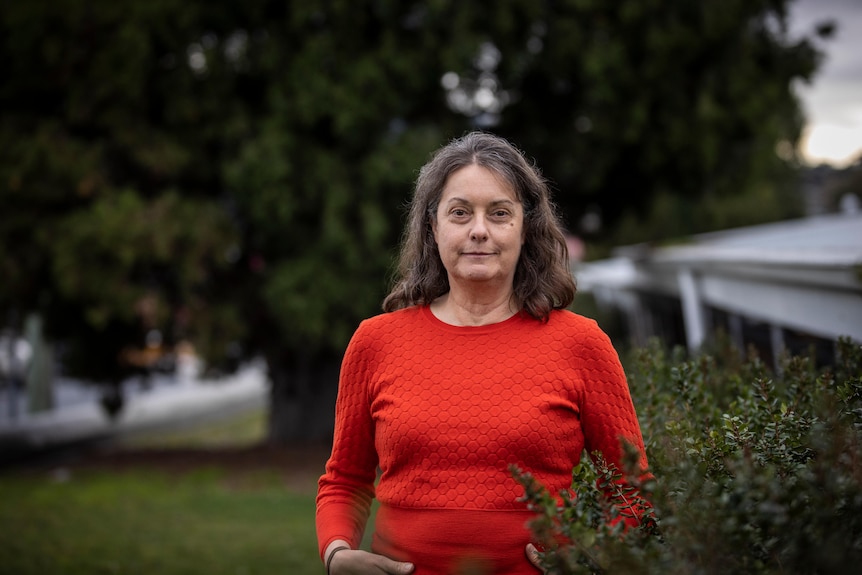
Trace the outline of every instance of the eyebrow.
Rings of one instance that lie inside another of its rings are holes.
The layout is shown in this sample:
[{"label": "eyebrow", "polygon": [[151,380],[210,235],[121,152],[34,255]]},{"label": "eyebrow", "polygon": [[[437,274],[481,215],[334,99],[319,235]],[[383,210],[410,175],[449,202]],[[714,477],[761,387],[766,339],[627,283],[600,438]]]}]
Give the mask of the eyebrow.
[{"label": "eyebrow", "polygon": [[[503,198],[505,199],[494,200],[490,202],[490,206],[507,205],[516,205],[519,203],[507,198]],[[456,203],[471,204],[468,200],[458,197],[453,197],[448,200],[446,205],[450,205]]]}]

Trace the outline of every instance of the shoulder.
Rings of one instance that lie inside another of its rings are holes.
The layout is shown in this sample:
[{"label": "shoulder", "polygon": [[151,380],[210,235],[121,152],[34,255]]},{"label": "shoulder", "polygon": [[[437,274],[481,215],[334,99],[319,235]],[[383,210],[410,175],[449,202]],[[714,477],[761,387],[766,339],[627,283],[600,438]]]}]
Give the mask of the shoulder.
[{"label": "shoulder", "polygon": [[347,345],[343,358],[343,368],[350,372],[374,370],[393,350],[398,348],[400,343],[411,331],[415,333],[419,314],[411,308],[380,314],[363,320],[356,329]]},{"label": "shoulder", "polygon": [[585,353],[600,354],[611,352],[616,355],[610,339],[594,319],[583,316],[567,310],[555,310],[550,315],[547,323],[548,329],[552,331],[556,339],[563,340],[569,345]]},{"label": "shoulder", "polygon": [[553,329],[564,331],[570,331],[580,334],[604,333],[595,320],[575,313],[568,310],[553,310],[548,318],[547,325]]},{"label": "shoulder", "polygon": [[358,327],[357,332],[374,332],[396,328],[403,326],[413,326],[416,322],[420,321],[421,315],[419,306],[413,306],[394,311],[382,313],[368,318],[362,321]]},{"label": "shoulder", "polygon": [[396,340],[406,332],[414,329],[421,320],[420,307],[410,307],[373,316],[362,321],[351,338],[351,346],[366,346],[372,343],[390,340]]}]

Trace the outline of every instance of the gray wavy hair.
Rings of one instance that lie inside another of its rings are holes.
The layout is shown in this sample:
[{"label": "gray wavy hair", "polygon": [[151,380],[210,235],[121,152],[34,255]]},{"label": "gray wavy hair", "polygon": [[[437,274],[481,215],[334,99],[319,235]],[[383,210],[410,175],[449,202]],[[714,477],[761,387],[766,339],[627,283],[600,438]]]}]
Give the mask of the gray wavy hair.
[{"label": "gray wavy hair", "polygon": [[476,131],[454,140],[436,151],[420,171],[410,206],[408,220],[401,244],[399,260],[393,287],[383,303],[383,309],[388,312],[415,305],[427,305],[449,291],[448,275],[442,263],[433,233],[432,226],[443,190],[450,175],[461,168],[474,164],[489,169],[511,186],[523,207],[524,217],[524,242],[513,280],[513,297],[518,308],[539,320],[546,320],[552,310],[569,307],[574,297],[576,285],[568,266],[568,250],[562,227],[551,200],[548,184],[536,167],[530,164],[519,150],[503,138],[488,133]]}]

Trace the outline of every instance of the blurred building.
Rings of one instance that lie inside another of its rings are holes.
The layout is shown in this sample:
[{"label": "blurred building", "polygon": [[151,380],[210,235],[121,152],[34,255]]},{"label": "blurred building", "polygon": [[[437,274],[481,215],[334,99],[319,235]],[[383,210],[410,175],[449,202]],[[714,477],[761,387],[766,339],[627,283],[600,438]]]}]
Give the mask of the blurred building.
[{"label": "blurred building", "polygon": [[862,343],[862,211],[850,200],[844,213],[812,216],[805,218],[694,236],[686,244],[667,247],[637,245],[618,248],[611,259],[578,265],[575,271],[580,291],[592,294],[600,308],[619,311],[626,334],[634,345],[642,345],[654,335],[671,345],[681,344],[694,351],[721,327],[742,350],[752,344],[759,349],[764,360],[773,361],[782,349],[798,355],[814,351],[819,362],[832,363],[835,343],[842,335]]}]

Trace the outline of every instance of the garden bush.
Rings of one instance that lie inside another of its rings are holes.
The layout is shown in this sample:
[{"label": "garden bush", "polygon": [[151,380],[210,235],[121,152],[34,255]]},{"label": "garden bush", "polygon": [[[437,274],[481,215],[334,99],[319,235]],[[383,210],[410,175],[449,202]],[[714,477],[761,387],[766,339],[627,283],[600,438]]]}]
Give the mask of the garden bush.
[{"label": "garden bush", "polygon": [[[761,574],[846,573],[862,566],[862,350],[859,345],[843,339],[837,343],[836,365],[818,369],[809,357],[783,357],[774,371],[764,364],[753,349],[738,355],[730,345],[721,345],[689,359],[680,349],[666,351],[656,342],[636,352],[627,364],[633,398],[637,405],[653,479],[642,484],[630,477],[637,490],[619,488],[619,479],[636,469],[637,453],[628,447],[622,471],[596,457],[594,463],[587,456],[574,471],[571,493],[551,494],[520,469],[512,471],[525,488],[525,500],[537,513],[531,528],[545,547],[543,560],[550,573],[676,574],[749,573]],[[633,506],[642,505],[645,496],[652,506],[637,526],[628,528],[620,519]]]}]

